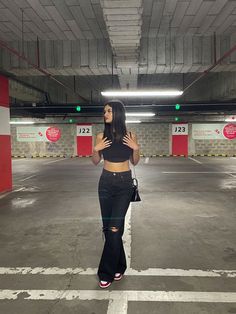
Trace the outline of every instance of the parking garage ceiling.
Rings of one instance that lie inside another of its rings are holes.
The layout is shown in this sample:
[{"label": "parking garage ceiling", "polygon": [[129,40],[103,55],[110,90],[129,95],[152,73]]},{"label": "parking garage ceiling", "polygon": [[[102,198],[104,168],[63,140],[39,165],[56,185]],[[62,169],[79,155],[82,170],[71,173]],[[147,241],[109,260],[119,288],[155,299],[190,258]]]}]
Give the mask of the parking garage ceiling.
[{"label": "parking garage ceiling", "polygon": [[39,106],[38,113],[46,114],[64,114],[78,102],[96,115],[96,106],[101,107],[105,100],[101,95],[101,90],[114,89],[142,89],[173,88],[186,91],[177,99],[144,98],[140,99],[123,99],[127,105],[141,111],[145,106],[170,111],[168,106],[174,103],[206,105],[198,109],[194,107],[185,107],[188,112],[210,111],[214,113],[236,112],[234,102],[236,98],[236,51],[236,1],[228,0],[71,0],[0,0],[0,72],[10,77],[10,91],[12,112],[34,112]]}]

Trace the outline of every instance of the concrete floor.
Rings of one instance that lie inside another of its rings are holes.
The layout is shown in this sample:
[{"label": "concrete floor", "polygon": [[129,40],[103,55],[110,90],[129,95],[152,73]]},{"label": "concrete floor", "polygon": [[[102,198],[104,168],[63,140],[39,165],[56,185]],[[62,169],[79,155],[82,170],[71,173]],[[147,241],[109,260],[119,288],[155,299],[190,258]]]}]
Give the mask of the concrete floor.
[{"label": "concrete floor", "polygon": [[170,158],[143,158],[136,168],[136,173],[139,180],[142,203],[132,203],[127,215],[124,240],[130,266],[122,282],[114,282],[108,290],[101,290],[97,284],[96,270],[103,246],[99,205],[97,193],[97,186],[102,167],[102,163],[95,168],[89,158],[79,159],[13,159],[14,191],[0,198],[0,314],[78,314],[106,313],[127,314],[139,313],[144,314],[156,313],[161,314],[219,314],[236,313],[236,158],[199,157],[195,158]]}]

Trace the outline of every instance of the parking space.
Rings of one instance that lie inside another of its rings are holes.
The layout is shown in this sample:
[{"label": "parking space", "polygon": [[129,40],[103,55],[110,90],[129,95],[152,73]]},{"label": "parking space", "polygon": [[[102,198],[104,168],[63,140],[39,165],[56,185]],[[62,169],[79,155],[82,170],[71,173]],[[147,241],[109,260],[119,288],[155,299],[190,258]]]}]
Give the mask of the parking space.
[{"label": "parking space", "polygon": [[21,313],[30,313],[33,306],[40,313],[101,313],[186,313],[233,313],[236,308],[236,256],[235,237],[236,159],[196,157],[197,162],[189,158],[178,158],[150,158],[147,163],[144,158],[136,168],[136,173],[139,180],[142,203],[131,203],[126,219],[126,228],[124,239],[129,266],[123,281],[114,283],[107,291],[101,291],[97,283],[96,272],[103,244],[97,188],[99,177],[102,170],[102,162],[95,168],[89,158],[58,159],[56,163],[49,159],[13,159],[14,190],[1,199],[0,206],[1,253],[0,258],[0,313],[14,314],[19,308]]}]

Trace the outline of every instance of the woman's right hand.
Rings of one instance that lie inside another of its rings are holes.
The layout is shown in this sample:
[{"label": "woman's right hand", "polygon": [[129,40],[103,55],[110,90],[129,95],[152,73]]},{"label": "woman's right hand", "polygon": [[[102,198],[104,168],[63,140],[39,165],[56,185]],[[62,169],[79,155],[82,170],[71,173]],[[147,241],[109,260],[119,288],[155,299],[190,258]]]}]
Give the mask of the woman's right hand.
[{"label": "woman's right hand", "polygon": [[111,146],[112,142],[113,141],[108,140],[106,136],[103,140],[102,138],[100,142],[99,140],[99,144],[98,142],[94,148],[94,151],[99,152],[99,151],[104,149],[110,146]]}]

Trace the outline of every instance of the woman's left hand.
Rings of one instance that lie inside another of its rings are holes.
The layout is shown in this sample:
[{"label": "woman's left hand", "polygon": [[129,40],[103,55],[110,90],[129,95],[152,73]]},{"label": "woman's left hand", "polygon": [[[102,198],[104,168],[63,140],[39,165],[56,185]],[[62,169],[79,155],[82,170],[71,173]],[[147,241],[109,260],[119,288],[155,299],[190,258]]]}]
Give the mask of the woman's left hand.
[{"label": "woman's left hand", "polygon": [[139,150],[139,147],[135,140],[129,135],[128,134],[124,136],[123,139],[123,144],[127,145],[128,146],[135,151]]}]

